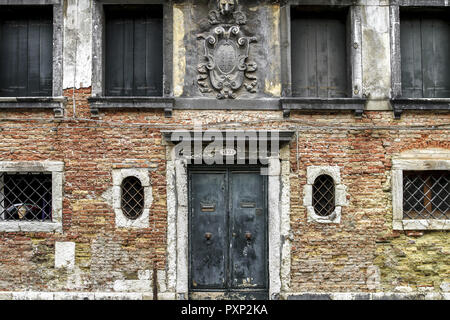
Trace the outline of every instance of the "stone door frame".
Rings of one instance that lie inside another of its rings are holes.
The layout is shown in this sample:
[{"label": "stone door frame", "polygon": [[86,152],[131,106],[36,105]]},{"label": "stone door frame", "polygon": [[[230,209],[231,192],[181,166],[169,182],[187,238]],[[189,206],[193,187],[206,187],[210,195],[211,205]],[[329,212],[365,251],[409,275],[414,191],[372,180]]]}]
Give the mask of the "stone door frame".
[{"label": "stone door frame", "polygon": [[[290,181],[289,144],[281,145],[279,155],[267,157],[268,169],[268,239],[269,299],[279,299],[281,291],[289,291],[290,273],[290,250],[291,246],[290,219]],[[188,158],[175,157],[175,145],[169,142],[166,146],[166,160],[167,204],[167,265],[166,269],[167,289],[176,294],[177,299],[188,299],[188,280],[189,260],[188,213]]]}]

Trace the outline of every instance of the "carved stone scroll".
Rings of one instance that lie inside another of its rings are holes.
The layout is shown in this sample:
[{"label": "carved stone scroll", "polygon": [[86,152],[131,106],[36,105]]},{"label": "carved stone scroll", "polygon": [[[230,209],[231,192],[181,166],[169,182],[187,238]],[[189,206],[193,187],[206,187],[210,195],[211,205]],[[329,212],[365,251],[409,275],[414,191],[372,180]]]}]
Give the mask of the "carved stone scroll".
[{"label": "carved stone scroll", "polygon": [[254,93],[258,84],[256,76],[251,74],[257,70],[256,63],[247,61],[249,54],[250,43],[258,41],[255,37],[249,37],[244,35],[241,30],[240,26],[246,23],[246,15],[240,11],[236,11],[237,4],[237,0],[217,0],[217,10],[210,11],[209,16],[209,23],[213,26],[210,32],[199,34],[198,38],[203,40],[204,56],[206,62],[199,64],[198,69],[199,74],[198,78],[199,90],[203,93],[207,93],[214,90],[218,92],[217,99],[232,98],[236,98],[236,91],[243,86],[250,92]]}]

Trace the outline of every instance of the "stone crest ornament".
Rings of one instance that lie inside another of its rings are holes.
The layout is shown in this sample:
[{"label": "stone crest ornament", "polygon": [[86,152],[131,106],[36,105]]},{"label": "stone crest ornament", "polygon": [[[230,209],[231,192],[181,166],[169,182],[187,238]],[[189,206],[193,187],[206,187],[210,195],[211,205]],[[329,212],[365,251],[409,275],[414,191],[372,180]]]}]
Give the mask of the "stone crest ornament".
[{"label": "stone crest ornament", "polygon": [[209,13],[209,20],[210,24],[215,25],[221,23],[234,23],[240,25],[246,24],[247,20],[245,14],[240,11],[235,10],[238,4],[238,0],[217,0],[217,6],[218,10],[211,10]]},{"label": "stone crest ornament", "polygon": [[203,40],[204,56],[206,62],[199,64],[198,69],[199,74],[198,79],[199,88],[202,93],[207,93],[214,90],[218,91],[217,98],[220,99],[230,98],[232,99],[237,98],[235,92],[243,86],[250,92],[256,92],[257,78],[251,73],[257,70],[256,63],[247,61],[249,54],[250,44],[258,40],[254,37],[248,37],[243,34],[240,26],[246,23],[246,16],[241,12],[236,10],[237,0],[217,0],[217,10],[210,11],[209,16],[209,22],[213,27],[211,31],[207,33],[199,34],[198,38]]}]

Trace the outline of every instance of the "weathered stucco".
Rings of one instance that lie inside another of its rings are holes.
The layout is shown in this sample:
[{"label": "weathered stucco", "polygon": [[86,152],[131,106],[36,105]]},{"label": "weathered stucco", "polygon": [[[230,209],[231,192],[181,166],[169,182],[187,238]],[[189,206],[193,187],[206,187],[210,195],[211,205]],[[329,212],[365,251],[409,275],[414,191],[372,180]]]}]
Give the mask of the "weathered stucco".
[{"label": "weathered stucco", "polygon": [[184,5],[174,5],[173,8],[173,92],[174,96],[178,97],[182,95],[185,84],[186,55],[185,43],[184,42],[185,34]]},{"label": "weathered stucco", "polygon": [[92,64],[92,10],[93,0],[64,0],[64,42],[63,85],[63,89],[74,88],[85,88],[91,86]]},{"label": "weathered stucco", "polygon": [[390,110],[390,105],[388,100],[390,96],[390,50],[389,5],[367,5],[362,7],[362,39],[363,93],[368,99],[367,110]]}]

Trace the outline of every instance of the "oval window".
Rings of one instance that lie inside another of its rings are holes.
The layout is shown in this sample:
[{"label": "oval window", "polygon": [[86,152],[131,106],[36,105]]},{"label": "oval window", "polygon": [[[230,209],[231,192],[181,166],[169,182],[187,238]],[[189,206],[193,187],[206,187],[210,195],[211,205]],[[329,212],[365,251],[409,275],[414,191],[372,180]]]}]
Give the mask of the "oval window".
[{"label": "oval window", "polygon": [[328,216],[332,214],[335,209],[335,188],[334,181],[332,177],[328,175],[319,175],[316,179],[313,185],[313,205],[316,215],[323,216]]},{"label": "oval window", "polygon": [[138,218],[143,212],[144,204],[144,189],[139,179],[135,177],[128,177],[123,180],[122,185],[122,192],[121,205],[123,213],[126,217],[133,220]]}]

